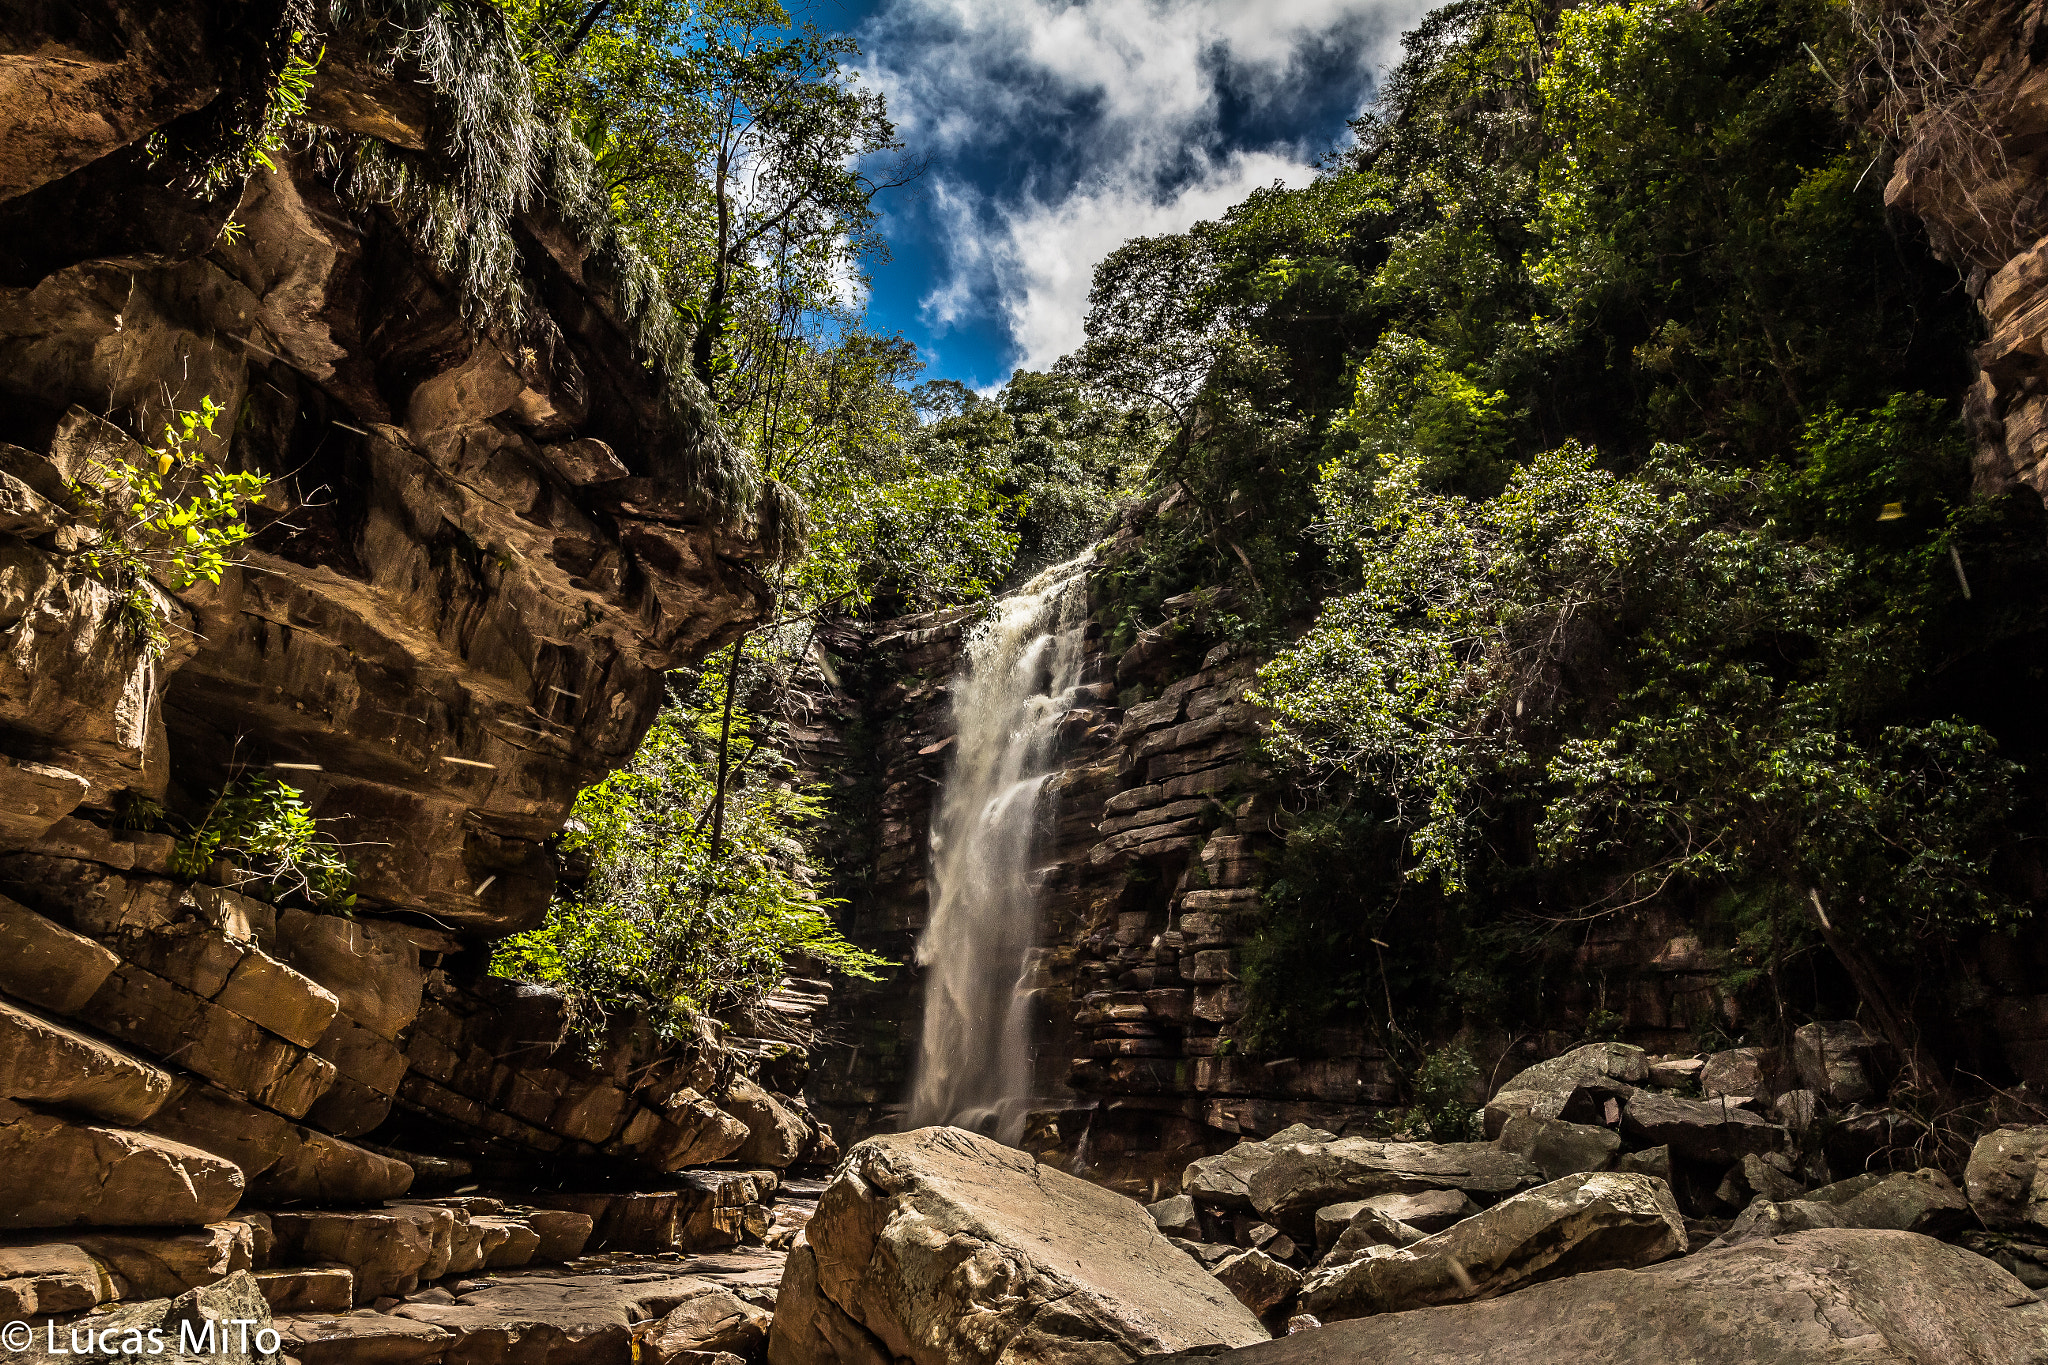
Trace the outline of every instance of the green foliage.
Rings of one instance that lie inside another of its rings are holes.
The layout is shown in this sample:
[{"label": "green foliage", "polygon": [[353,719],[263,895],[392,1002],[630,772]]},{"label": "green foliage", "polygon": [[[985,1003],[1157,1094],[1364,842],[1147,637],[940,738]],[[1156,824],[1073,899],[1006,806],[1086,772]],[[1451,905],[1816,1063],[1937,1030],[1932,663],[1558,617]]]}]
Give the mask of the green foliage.
[{"label": "green foliage", "polygon": [[1479,1068],[1466,1048],[1454,1044],[1427,1053],[1409,1081],[1413,1103],[1399,1127],[1433,1142],[1471,1142],[1483,1139],[1481,1112],[1471,1098],[1480,1080]]},{"label": "green foliage", "polygon": [[[1884,725],[1920,657],[1913,621],[1840,547],[1786,539],[1767,521],[1751,521],[1752,483],[1701,471],[1670,449],[1638,479],[1597,471],[1588,450],[1568,446],[1517,468],[1501,495],[1482,501],[1428,490],[1423,456],[1383,457],[1376,481],[1331,467],[1330,521],[1363,562],[1362,588],[1329,603],[1311,632],[1262,672],[1262,699],[1275,710],[1277,743],[1312,767],[1339,772],[1388,793],[1408,834],[1406,874],[1459,896],[1491,876],[1492,839],[1514,809],[1536,812],[1536,848],[1549,865],[1572,869],[1558,915],[1607,911],[1688,883],[1756,887],[1795,907],[1811,886],[1854,904],[1858,934],[1870,948],[1904,958],[1919,940],[2009,920],[2017,910],[1988,876],[2017,772],[1984,729],[1953,718]],[[1820,467],[1859,429],[1837,417],[1817,445]]]},{"label": "green foliage", "polygon": [[582,883],[561,888],[542,927],[504,940],[493,960],[493,972],[563,987],[584,1004],[583,1026],[594,1031],[611,1009],[640,1007],[664,1033],[679,1037],[695,1013],[750,1003],[775,987],[795,954],[863,980],[889,964],[847,942],[833,925],[802,866],[804,828],[821,813],[821,797],[793,786],[779,755],[752,737],[752,717],[736,713],[732,766],[741,773],[729,787],[722,839],[714,848],[709,819],[718,777],[717,744],[725,702],[723,680],[707,678],[691,696],[673,698],[629,765],[586,790],[578,798],[562,851],[590,868]]},{"label": "green foliage", "polygon": [[1737,952],[1739,984],[1780,983],[1778,965],[1816,945],[1815,894],[1842,930],[1842,948],[1912,977],[1946,943],[2025,913],[1997,862],[2031,833],[2039,734],[2019,702],[2048,650],[2038,516],[2016,498],[1971,502],[1966,440],[1955,418],[1974,324],[1954,275],[1882,203],[1885,149],[1846,116],[1829,73],[1867,65],[1855,17],[1819,0],[1631,1],[1571,9],[1506,0],[1456,0],[1425,17],[1350,149],[1307,188],[1259,191],[1215,223],[1126,245],[1098,271],[1085,346],[1060,367],[1099,398],[1179,423],[1154,464],[1140,547],[1109,568],[1115,646],[1147,623],[1159,600],[1199,584],[1237,588],[1233,633],[1277,650],[1260,683],[1292,807],[1262,929],[1246,950],[1244,1039],[1264,1051],[1310,1046],[1319,1029],[1363,1023],[1391,1049],[1419,1033],[1530,1016],[1571,925],[1654,901],[1681,908]]},{"label": "green foliage", "polygon": [[71,490],[97,535],[74,556],[81,567],[119,594],[121,611],[137,644],[157,654],[166,646],[165,605],[154,584],[180,592],[203,580],[217,584],[228,567],[241,561],[237,549],[251,537],[243,509],[261,497],[268,481],[259,471],[228,471],[204,449],[224,408],[207,395],[197,410],[173,411],[160,445],[136,462],[95,458]]},{"label": "green foliage", "polygon": [[1136,490],[1145,453],[1157,443],[1156,429],[1145,415],[1124,412],[1091,398],[1067,377],[1019,370],[992,400],[953,384],[925,386],[915,396],[932,418],[911,440],[912,453],[924,467],[983,477],[1014,513],[1014,549],[1002,566],[1012,581],[1026,579],[1045,567],[1073,558],[1099,537],[1118,499]]},{"label": "green foliage", "polygon": [[236,777],[218,791],[202,817],[191,824],[177,840],[169,864],[176,875],[195,878],[205,875],[217,859],[231,859],[246,884],[265,883],[271,900],[298,898],[315,907],[347,914],[355,906],[354,876],[340,843],[320,828],[301,792],[281,780],[251,775]]}]

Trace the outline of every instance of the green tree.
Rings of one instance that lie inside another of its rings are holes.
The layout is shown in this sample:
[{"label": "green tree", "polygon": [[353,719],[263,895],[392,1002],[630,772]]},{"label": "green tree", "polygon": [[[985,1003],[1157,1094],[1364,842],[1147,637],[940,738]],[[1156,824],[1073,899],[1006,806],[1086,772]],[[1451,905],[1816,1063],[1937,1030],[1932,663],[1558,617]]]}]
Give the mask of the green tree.
[{"label": "green tree", "polygon": [[717,794],[716,740],[728,711],[722,675],[711,673],[687,696],[674,696],[630,764],[580,794],[561,843],[568,858],[588,871],[559,891],[542,927],[504,940],[492,962],[496,973],[562,986],[583,1006],[582,1026],[594,1034],[612,1009],[638,1008],[668,1036],[681,1036],[694,1014],[749,1004],[777,986],[792,955],[865,980],[886,962],[847,943],[826,913],[831,903],[812,891],[821,871],[806,865],[804,834],[820,812],[820,797],[801,789],[778,752],[755,741],[749,716],[738,714],[737,764],[724,830],[715,838],[709,827]]}]

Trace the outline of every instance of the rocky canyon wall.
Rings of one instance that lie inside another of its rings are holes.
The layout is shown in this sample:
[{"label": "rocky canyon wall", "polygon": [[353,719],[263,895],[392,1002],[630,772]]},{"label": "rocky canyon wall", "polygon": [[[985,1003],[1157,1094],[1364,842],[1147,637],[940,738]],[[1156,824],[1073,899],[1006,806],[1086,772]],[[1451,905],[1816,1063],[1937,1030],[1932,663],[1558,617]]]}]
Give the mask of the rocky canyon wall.
[{"label": "rocky canyon wall", "polygon": [[[747,1040],[747,1020],[671,1044],[623,1016],[586,1047],[561,996],[486,975],[493,940],[540,921],[554,885],[548,848],[579,789],[629,758],[664,699],[664,680],[764,615],[780,492],[748,481],[692,381],[651,352],[631,306],[634,263],[556,191],[528,183],[501,223],[517,310],[489,312],[410,210],[349,187],[347,167],[410,152],[419,177],[469,175],[447,95],[389,31],[280,5],[89,3],[11,6],[0,20],[0,1232],[0,1318],[180,1293],[253,1269],[271,1308],[344,1310],[450,1274],[573,1256],[586,1245],[657,1251],[759,1240],[782,1169],[835,1152],[793,1095],[803,1077],[782,1042]],[[210,401],[222,417],[194,439],[219,466],[265,476],[246,551],[218,580],[109,588],[88,557],[103,534],[86,490],[104,469],[156,467],[165,423]],[[347,908],[291,899],[228,859],[180,872],[154,808],[202,816],[212,793],[238,772],[287,780],[348,847],[357,897]],[[172,154],[184,133],[266,79],[264,35],[314,22],[329,28],[303,119],[284,141],[210,189]],[[768,1011],[804,1017],[822,1002],[822,983],[795,983]],[[510,43],[492,10],[479,31]]]},{"label": "rocky canyon wall", "polygon": [[[1260,761],[1261,714],[1243,698],[1260,662],[1220,640],[1215,622],[1228,600],[1198,592],[1167,601],[1161,620],[1120,651],[1108,648],[1111,569],[1140,546],[1151,508],[1124,513],[1093,577],[1085,683],[1061,725],[1057,772],[1045,787],[1033,883],[1042,913],[1023,979],[1033,999],[1034,1110],[1022,1144],[1043,1159],[1144,1198],[1169,1187],[1187,1161],[1299,1124],[1342,1134],[1365,1133],[1412,1099],[1404,1079],[1416,1057],[1391,1058],[1362,1009],[1285,1055],[1254,1053],[1242,1038],[1244,952],[1263,926],[1288,810],[1302,799]],[[835,791],[838,882],[847,934],[902,965],[883,982],[841,990],[829,1010],[810,1095],[844,1141],[898,1128],[914,1076],[923,984],[912,963],[929,907],[929,825],[954,745],[949,691],[980,613],[957,610],[834,631],[824,642],[831,671],[812,670],[799,689],[804,716],[790,736],[811,772]],[[1757,1027],[1729,983],[1733,947],[1680,904],[1654,902],[1584,924],[1527,966],[1546,981],[1540,1014],[1423,1045],[1462,1044],[1478,1064],[1474,1104],[1503,1077],[1597,1035],[1668,1055],[1725,1045]],[[1952,964],[1983,1003],[1970,1017],[1947,1021],[1940,1045],[1978,1074],[2048,1086],[2048,1000],[2034,987],[2048,954],[2048,937],[1983,935]]]}]

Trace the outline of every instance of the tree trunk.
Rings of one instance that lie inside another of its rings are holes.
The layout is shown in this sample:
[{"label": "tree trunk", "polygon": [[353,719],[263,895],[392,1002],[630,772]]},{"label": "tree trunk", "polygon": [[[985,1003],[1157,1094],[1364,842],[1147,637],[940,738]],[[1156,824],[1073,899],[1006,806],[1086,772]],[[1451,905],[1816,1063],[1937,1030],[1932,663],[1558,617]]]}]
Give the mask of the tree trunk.
[{"label": "tree trunk", "polygon": [[721,722],[718,757],[718,774],[714,797],[711,835],[712,855],[715,859],[722,850],[723,828],[725,820],[727,788],[730,775],[730,736],[735,696],[745,635],[734,641],[726,678],[726,691]]},{"label": "tree trunk", "polygon": [[1898,1005],[1880,968],[1829,921],[1818,890],[1810,887],[1809,894],[1823,940],[1845,970],[1865,1007],[1869,1010],[1883,1036],[1897,1052],[1906,1067],[1913,1087],[1931,1096],[1944,1106],[1953,1102],[1952,1090],[1944,1073],[1923,1045],[1907,1011]]}]

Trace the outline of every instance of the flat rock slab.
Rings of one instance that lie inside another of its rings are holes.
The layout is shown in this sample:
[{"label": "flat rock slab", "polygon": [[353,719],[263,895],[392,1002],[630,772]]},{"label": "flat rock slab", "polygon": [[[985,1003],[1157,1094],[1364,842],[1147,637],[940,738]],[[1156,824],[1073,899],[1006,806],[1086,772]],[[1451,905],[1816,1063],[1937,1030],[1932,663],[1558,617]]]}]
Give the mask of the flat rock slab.
[{"label": "flat rock slab", "polygon": [[1573,1175],[1517,1196],[1458,1223],[1446,1231],[1399,1249],[1382,1248],[1309,1279],[1300,1298],[1301,1309],[1325,1322],[1432,1305],[1494,1297],[1542,1280],[1602,1269],[1648,1265],[1689,1249],[1683,1219],[1667,1184],[1653,1177],[1613,1172]]},{"label": "flat rock slab", "polygon": [[1186,1353],[1158,1361],[1239,1365],[1560,1365],[1924,1365],[2036,1365],[2048,1357],[2048,1308],[2005,1270],[1969,1252],[1910,1232],[1827,1230],[1801,1233],[1724,1251],[1711,1251],[1645,1270],[1611,1270],[1538,1285],[1499,1299],[1346,1321],[1222,1354]]},{"label": "flat rock slab", "polygon": [[344,1314],[299,1314],[277,1317],[273,1324],[282,1336],[284,1353],[306,1365],[423,1365],[441,1359],[455,1339],[453,1334],[432,1324],[366,1309]]},{"label": "flat rock slab", "polygon": [[0,1229],[27,1229],[90,1225],[166,1226],[206,1224],[223,1218],[243,1195],[244,1179],[238,1167],[212,1154],[149,1134],[72,1122],[0,1100]]},{"label": "flat rock slab", "polygon": [[614,1275],[594,1274],[516,1277],[459,1296],[451,1303],[412,1302],[395,1309],[393,1315],[438,1328],[452,1336],[446,1358],[467,1365],[626,1365],[633,1358],[633,1326],[663,1319],[683,1305],[723,1292],[706,1280],[672,1273]]},{"label": "flat rock slab", "polygon": [[170,1074],[119,1049],[0,1000],[0,1097],[52,1104],[78,1110],[105,1121],[125,1125],[141,1123],[151,1117],[172,1093]]},{"label": "flat rock slab", "polygon": [[1436,1190],[1459,1191],[1491,1200],[1542,1183],[1543,1175],[1535,1163],[1491,1143],[1400,1143],[1348,1137],[1331,1143],[1283,1145],[1245,1181],[1252,1209],[1299,1241],[1312,1241],[1314,1210],[1331,1204],[1386,1194],[1412,1194]]},{"label": "flat rock slab", "polygon": [[1737,1163],[1746,1155],[1770,1152],[1782,1143],[1786,1131],[1745,1109],[1736,1107],[1722,1100],[1694,1101],[1646,1090],[1631,1097],[1623,1112],[1622,1128],[1640,1146],[1668,1146],[1674,1155],[1719,1166]]},{"label": "flat rock slab", "polygon": [[777,1303],[769,1357],[779,1365],[899,1358],[920,1365],[993,1365],[996,1361],[1113,1362],[1200,1345],[1235,1346],[1267,1338],[1255,1316],[1193,1259],[1169,1243],[1140,1204],[958,1128],[929,1128],[868,1139],[850,1150],[790,1260]]}]

